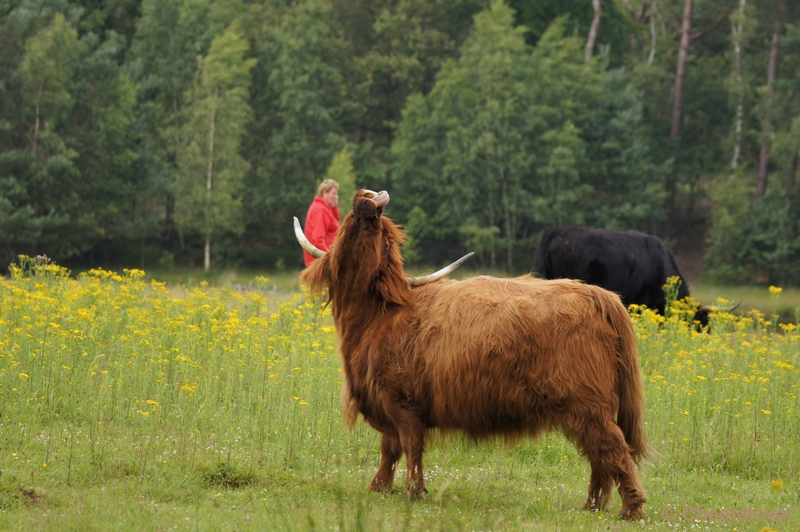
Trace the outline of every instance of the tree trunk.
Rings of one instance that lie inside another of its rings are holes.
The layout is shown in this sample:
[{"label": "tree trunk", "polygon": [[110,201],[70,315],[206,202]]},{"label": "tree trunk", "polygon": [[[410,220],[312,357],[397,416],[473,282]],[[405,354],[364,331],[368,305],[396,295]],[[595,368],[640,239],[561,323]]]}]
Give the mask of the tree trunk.
[{"label": "tree trunk", "polygon": [[216,111],[216,103],[219,90],[216,89],[214,95],[214,105],[212,109],[209,134],[207,173],[206,196],[205,229],[206,237],[204,255],[204,269],[207,273],[210,269],[211,226],[211,200],[213,176],[213,162],[214,142]]},{"label": "tree trunk", "polygon": [[800,155],[796,152],[792,158],[792,160],[787,178],[786,187],[786,193],[789,193],[793,190],[796,179],[797,169],[798,171],[798,165],[800,162]]},{"label": "tree trunk", "polygon": [[145,269],[145,260],[146,238],[146,234],[143,228],[142,232],[140,246],[140,269],[144,271]]},{"label": "tree trunk", "polygon": [[[490,253],[490,266],[493,270],[496,266],[497,256],[498,253],[496,239],[493,239],[491,248]],[[491,200],[487,202],[488,210],[489,224],[488,224],[490,228],[495,226],[495,219],[493,206]]]},{"label": "tree trunk", "polygon": [[671,175],[667,183],[668,203],[668,215],[667,224],[670,231],[674,228],[676,213],[676,196],[678,173],[678,164],[679,142],[683,111],[684,90],[688,53],[691,37],[691,20],[693,9],[693,0],[685,0],[680,47],[679,51],[674,90],[674,97],[670,137],[671,149],[673,160]]},{"label": "tree trunk", "polygon": [[[37,159],[38,139],[40,126],[40,107],[38,102],[35,107],[35,111],[36,115],[35,118],[34,133],[32,147],[32,152],[34,161],[38,160]],[[39,215],[38,178],[37,176],[38,172],[34,171],[32,177],[32,185],[33,191],[32,206],[35,213]]]},{"label": "tree trunk", "polygon": [[731,28],[733,34],[736,76],[736,90],[738,97],[738,101],[736,111],[736,116],[734,138],[734,151],[731,163],[732,177],[738,165],[741,146],[741,136],[743,121],[743,113],[744,91],[742,79],[741,52],[741,42],[744,19],[744,12],[746,0],[739,0],[739,16],[738,25],[732,25]]},{"label": "tree trunk", "polygon": [[652,64],[656,51],[657,39],[655,24],[656,6],[655,0],[652,4],[650,14],[650,26],[651,46],[650,51],[647,62],[648,66]]},{"label": "tree trunk", "polygon": [[601,0],[592,0],[592,5],[594,12],[594,18],[589,33],[586,45],[585,54],[585,58],[586,62],[590,61],[593,55],[593,51],[599,28],[601,16]]},{"label": "tree trunk", "polygon": [[772,36],[767,75],[766,106],[762,134],[763,136],[759,160],[756,193],[757,198],[765,194],[767,185],[768,175],[769,154],[771,146],[772,111],[773,99],[773,85],[777,75],[778,59],[778,46],[783,29],[783,22],[785,18],[787,6],[787,0],[781,0],[778,6],[775,29]]},{"label": "tree trunk", "polygon": [[35,158],[37,154],[38,144],[38,140],[40,125],[40,108],[38,102],[35,107],[35,114],[34,135],[33,139],[32,152]]},{"label": "tree trunk", "polygon": [[501,169],[501,186],[506,230],[507,240],[507,259],[506,268],[508,273],[513,272],[513,249],[514,239],[511,216],[510,217],[509,201],[506,183]]},{"label": "tree trunk", "polygon": [[174,247],[175,227],[174,213],[175,197],[173,193],[167,191],[165,198],[165,218],[162,236],[162,242],[167,249],[171,249]]}]

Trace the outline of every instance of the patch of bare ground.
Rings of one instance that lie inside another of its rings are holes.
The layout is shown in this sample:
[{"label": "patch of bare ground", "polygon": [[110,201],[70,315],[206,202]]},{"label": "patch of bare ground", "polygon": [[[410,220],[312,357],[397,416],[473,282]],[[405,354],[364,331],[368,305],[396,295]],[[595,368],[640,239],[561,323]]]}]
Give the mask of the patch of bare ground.
[{"label": "patch of bare ground", "polygon": [[19,486],[0,486],[0,508],[5,509],[21,504],[34,504],[38,503],[45,497],[34,488],[26,488]]}]

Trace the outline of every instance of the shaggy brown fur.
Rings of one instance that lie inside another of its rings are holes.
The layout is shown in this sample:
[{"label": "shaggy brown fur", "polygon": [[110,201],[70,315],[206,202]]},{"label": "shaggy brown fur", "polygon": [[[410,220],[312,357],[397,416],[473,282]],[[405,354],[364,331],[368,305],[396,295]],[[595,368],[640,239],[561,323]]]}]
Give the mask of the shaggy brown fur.
[{"label": "shaggy brown fur", "polygon": [[302,273],[301,280],[317,293],[328,288],[346,379],[341,393],[345,419],[352,425],[358,413],[381,434],[381,462],[369,490],[391,491],[398,459],[405,453],[408,469],[404,492],[417,499],[426,492],[421,461],[428,428],[461,429],[474,438],[505,434],[534,436],[544,429],[559,428],[574,442],[590,462],[592,470],[585,510],[606,508],[616,483],[622,500],[621,515],[631,518],[642,516],[645,497],[634,463],[648,451],[643,426],[643,394],[632,322],[618,296],[601,288],[569,280],[545,281],[526,276],[513,279],[478,277],[462,281],[443,280],[412,289],[404,272],[399,247],[405,235],[376,205],[367,190],[355,195],[353,211],[346,216],[332,248]]}]

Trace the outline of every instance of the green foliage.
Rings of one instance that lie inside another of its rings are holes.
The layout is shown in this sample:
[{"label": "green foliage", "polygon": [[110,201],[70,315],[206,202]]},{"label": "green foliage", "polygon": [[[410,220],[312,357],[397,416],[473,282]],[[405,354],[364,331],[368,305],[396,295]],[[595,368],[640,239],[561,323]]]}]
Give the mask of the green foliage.
[{"label": "green foliage", "polygon": [[[504,249],[506,270],[515,269],[514,250],[518,245],[531,256],[539,231],[547,225],[588,223],[613,226],[652,220],[660,196],[641,197],[640,190],[658,185],[647,145],[639,130],[641,107],[631,88],[625,85],[619,72],[600,72],[596,64],[584,62],[581,40],[565,35],[564,20],[557,20],[533,48],[524,43],[524,27],[513,28],[513,12],[500,2],[494,2],[491,9],[476,16],[476,33],[466,42],[459,60],[445,64],[430,95],[409,98],[393,147],[395,188],[399,189],[401,218],[407,217],[415,249],[441,250],[458,242],[464,247],[476,230],[461,231],[461,227],[502,229],[493,246],[483,241],[495,232],[481,235],[481,249]],[[424,211],[435,228],[420,235],[421,224],[411,222],[410,214],[416,207]],[[432,262],[443,258],[430,253],[418,257]],[[593,163],[588,154],[597,155],[598,163]]]},{"label": "green foliage", "polygon": [[[476,33],[466,44],[459,61],[445,64],[428,99],[411,99],[397,134],[398,142],[393,151],[398,161],[395,173],[396,185],[406,198],[404,205],[418,204],[425,212],[436,213],[431,221],[437,225],[439,234],[458,235],[459,219],[475,216],[480,224],[503,226],[510,262],[516,233],[516,220],[520,210],[522,177],[532,161],[522,147],[530,142],[529,100],[525,90],[526,58],[522,28],[512,29],[513,12],[500,2],[494,2],[491,9],[476,16]],[[433,167],[426,171],[419,172],[427,157],[423,152],[421,161],[415,157],[420,137],[433,138],[441,147],[441,156],[426,162]],[[431,194],[434,184],[430,177],[438,174],[436,181],[445,194]],[[456,210],[453,217],[447,212],[452,206]],[[440,197],[450,197],[451,201],[439,202]],[[412,123],[417,117],[421,124]]]},{"label": "green foliage", "polygon": [[33,249],[36,244],[46,246],[49,252],[58,257],[66,257],[84,249],[92,231],[92,213],[81,209],[80,198],[76,189],[81,183],[81,173],[76,160],[80,154],[69,142],[71,135],[67,128],[76,100],[73,96],[73,77],[88,46],[78,40],[77,32],[61,13],[56,13],[48,25],[43,27],[27,41],[17,72],[21,92],[28,96],[21,107],[24,119],[25,141],[3,155],[7,176],[6,181],[10,194],[4,203],[11,201],[20,212],[13,215],[13,223],[20,224],[21,238],[6,239],[6,254],[15,253],[10,240],[22,245],[22,249]]},{"label": "green foliage", "polygon": [[264,5],[252,7],[252,20],[244,24],[256,43],[253,53],[259,62],[253,72],[253,83],[260,91],[253,100],[253,113],[257,117],[243,148],[252,163],[253,171],[248,174],[246,186],[249,191],[245,208],[251,228],[258,233],[258,238],[277,238],[276,227],[285,227],[291,216],[304,213],[334,155],[345,146],[344,123],[353,119],[353,104],[347,77],[352,68],[349,43],[341,37],[331,23],[332,8],[328,0],[305,0],[288,6]]},{"label": "green foliage", "polygon": [[356,176],[353,164],[353,157],[347,145],[335,154],[325,174],[325,179],[333,179],[339,184],[340,209],[343,211],[348,210],[352,204],[352,200],[357,190],[356,180]]},{"label": "green foliage", "polygon": [[[535,2],[520,0],[509,0],[508,4],[515,10],[517,23],[529,29],[527,39],[530,44],[536,44],[546,32],[551,23],[556,19],[566,17],[566,31],[583,37],[588,35],[594,16],[592,2],[583,0],[539,0]],[[595,49],[609,48],[613,66],[618,66],[624,61],[626,52],[630,45],[630,38],[636,34],[636,27],[629,13],[625,10],[624,3],[611,0],[601,0],[602,16]]]},{"label": "green foliage", "polygon": [[18,70],[23,91],[28,95],[30,104],[36,111],[36,119],[41,121],[41,116],[56,117],[71,105],[72,99],[67,87],[83,47],[78,41],[77,31],[67,22],[62,14],[57,13],[50,25],[44,28],[26,42],[24,55]]},{"label": "green foliage", "polygon": [[712,279],[724,283],[794,285],[800,283],[800,200],[796,194],[769,193],[757,201],[748,201],[752,189],[736,178],[724,183],[719,183],[715,189],[714,225],[709,237],[711,245],[707,257]]},{"label": "green foliage", "polygon": [[[583,61],[594,13],[590,0],[297,0],[188,0],[15,0],[0,7],[0,266],[20,253],[49,255],[94,265],[97,261],[155,263],[166,250],[180,264],[193,262],[215,224],[199,214],[204,195],[186,191],[187,174],[200,175],[207,160],[203,118],[212,108],[201,89],[212,44],[234,23],[239,25],[242,61],[257,60],[239,102],[248,109],[229,145],[221,145],[220,184],[231,174],[230,202],[216,206],[221,230],[215,241],[215,256],[234,262],[289,254],[295,245],[286,221],[304,212],[319,181],[340,163],[354,185],[392,192],[391,216],[413,230],[408,250],[411,262],[440,263],[474,245],[486,250],[484,260],[515,272],[528,271],[538,236],[546,225],[572,223],[668,234],[679,247],[717,219],[738,229],[766,216],[752,231],[774,228],[776,213],[793,211],[773,204],[761,214],[731,207],[753,203],[753,192],[744,187],[715,215],[712,183],[722,176],[755,174],[763,143],[769,155],[769,195],[794,194],[800,162],[800,77],[797,66],[800,43],[800,3],[788,1],[778,45],[777,77],[768,89],[766,75],[780,2],[746,2],[741,14],[737,2],[714,0],[695,1],[683,103],[683,125],[675,143],[670,137],[683,0],[603,0],[593,60]],[[714,271],[739,270],[719,278],[755,279],[790,259],[793,245],[767,233],[746,252],[715,255],[747,258],[747,263],[715,263]],[[352,188],[343,182],[342,209],[347,209]],[[665,189],[675,183],[677,194],[674,212]],[[712,228],[711,242],[727,240],[726,231]]]},{"label": "green foliage", "polygon": [[175,189],[177,221],[184,230],[200,232],[205,239],[207,252],[211,241],[229,233],[240,234],[244,229],[244,216],[242,210],[242,195],[247,163],[239,152],[246,125],[251,113],[247,98],[251,70],[256,63],[255,59],[244,59],[247,43],[240,34],[237,24],[233,24],[212,42],[208,55],[200,60],[200,73],[187,99],[187,120],[182,131],[183,146],[178,159],[179,171]]},{"label": "green foliage", "polygon": [[[496,226],[488,227],[481,227],[475,223],[459,226],[459,232],[463,240],[466,247],[476,253],[482,266],[486,266],[495,267],[497,253],[505,249],[505,241],[501,236],[502,232],[500,228]],[[488,253],[489,261],[485,260]]]},{"label": "green foliage", "polygon": [[386,175],[392,162],[390,147],[394,137],[394,128],[400,120],[407,98],[416,92],[427,93],[432,89],[438,72],[446,61],[457,57],[461,45],[471,32],[473,15],[489,6],[489,0],[347,0],[332,2],[334,15],[340,25],[342,34],[352,45],[355,71],[351,74],[354,82],[352,92],[359,148],[355,153],[360,181],[377,190],[388,186],[390,176]]},{"label": "green foliage", "polygon": [[581,182],[579,168],[585,164],[585,144],[581,138],[579,132],[572,122],[568,120],[562,128],[549,130],[541,136],[541,141],[549,147],[549,157],[539,170],[540,179],[539,188],[540,193],[535,196],[532,203],[535,219],[541,222],[552,220],[559,225],[580,224],[585,223],[582,207],[591,189],[589,185]]},{"label": "green foliage", "polygon": [[18,207],[14,204],[18,202],[18,197],[24,192],[14,177],[0,178],[0,261],[6,264],[13,260],[14,249],[21,247],[32,247],[39,237],[43,226],[43,220],[37,217],[33,208],[30,204]]}]

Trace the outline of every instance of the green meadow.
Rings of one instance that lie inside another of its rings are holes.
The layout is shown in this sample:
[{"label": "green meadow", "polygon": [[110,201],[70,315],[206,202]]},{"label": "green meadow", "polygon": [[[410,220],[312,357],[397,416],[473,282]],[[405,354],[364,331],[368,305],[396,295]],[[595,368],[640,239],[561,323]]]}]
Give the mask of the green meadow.
[{"label": "green meadow", "polygon": [[362,423],[347,432],[339,413],[340,363],[330,311],[301,291],[278,291],[275,281],[255,276],[251,282],[212,286],[205,280],[177,287],[146,278],[144,272],[91,270],[74,277],[57,265],[22,261],[0,287],[0,530],[779,530],[800,530],[800,426],[798,412],[800,332],[797,323],[777,319],[783,290],[762,290],[772,310],[712,316],[712,333],[698,333],[682,319],[692,308],[674,303],[667,319],[644,309],[632,309],[647,400],[646,429],[655,454],[640,464],[640,476],[649,496],[643,521],[619,521],[620,498],[615,493],[608,512],[583,512],[590,468],[571,443],[555,432],[535,440],[471,442],[458,434],[433,434],[425,458],[428,498],[413,503],[400,494],[405,464],[401,461],[394,494],[367,493],[379,456],[377,432]]}]

